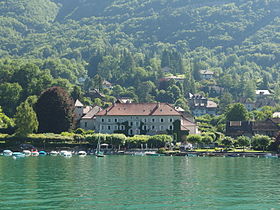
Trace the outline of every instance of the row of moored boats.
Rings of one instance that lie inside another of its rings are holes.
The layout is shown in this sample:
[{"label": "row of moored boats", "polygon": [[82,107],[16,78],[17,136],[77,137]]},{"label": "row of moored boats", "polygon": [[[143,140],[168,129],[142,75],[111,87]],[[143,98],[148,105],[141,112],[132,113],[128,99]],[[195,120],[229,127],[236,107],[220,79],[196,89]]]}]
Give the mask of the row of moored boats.
[{"label": "row of moored boats", "polygon": [[[84,151],[75,152],[63,150],[61,151],[53,151],[49,152],[49,153],[45,151],[29,150],[24,150],[21,152],[14,152],[10,150],[5,150],[0,154],[3,156],[23,157],[34,156],[44,156],[48,155],[53,156],[57,156],[72,157],[73,155],[86,156],[88,152]],[[101,155],[100,156],[101,158]]]}]

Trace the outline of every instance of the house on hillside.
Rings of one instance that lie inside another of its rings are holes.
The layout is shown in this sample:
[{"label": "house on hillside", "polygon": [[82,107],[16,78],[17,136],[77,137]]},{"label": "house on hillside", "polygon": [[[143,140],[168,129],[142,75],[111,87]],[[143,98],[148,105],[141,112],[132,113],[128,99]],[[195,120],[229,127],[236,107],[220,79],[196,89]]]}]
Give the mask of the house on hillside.
[{"label": "house on hillside", "polygon": [[278,136],[277,135],[280,130],[279,121],[279,119],[268,119],[264,121],[256,121],[252,122],[252,131],[253,135],[259,134],[262,135],[266,135],[272,137]]},{"label": "house on hillside", "polygon": [[276,118],[280,118],[280,112],[274,112],[272,116],[272,117],[278,119]]},{"label": "house on hillside", "polygon": [[200,75],[200,78],[203,80],[209,80],[214,78],[214,72],[209,70],[201,70],[199,71]]},{"label": "house on hillside", "polygon": [[198,133],[198,128],[195,123],[190,121],[186,118],[172,106],[166,103],[116,103],[104,110],[97,112],[92,119],[92,123],[87,123],[88,126],[90,125],[93,127],[87,127],[87,128],[81,123],[82,128],[89,129],[93,129],[101,133],[123,133],[130,136],[137,135],[145,135],[168,134],[172,135],[172,134],[176,133],[178,138],[183,135],[190,134],[194,134]]},{"label": "house on hillside", "polygon": [[199,116],[207,114],[214,115],[216,115],[218,106],[214,101],[209,100],[203,96],[198,94],[189,94],[189,106],[193,115],[195,116]]},{"label": "house on hillside", "polygon": [[257,134],[270,136],[271,137],[276,137],[280,130],[279,122],[280,124],[280,119],[276,119],[272,118],[274,119],[269,119],[262,121],[228,121],[226,124],[226,136],[230,136],[235,138],[242,135],[251,137]]},{"label": "house on hillside", "polygon": [[256,90],[256,94],[257,98],[262,98],[272,96],[272,95],[269,90]]},{"label": "house on hillside", "polygon": [[238,137],[239,136],[247,136],[252,137],[252,126],[251,122],[247,121],[227,121],[226,124],[226,136],[230,136],[234,138]]},{"label": "house on hillside", "polygon": [[103,80],[102,84],[102,88],[106,88],[111,89],[113,88],[113,86],[109,81],[105,80]]}]

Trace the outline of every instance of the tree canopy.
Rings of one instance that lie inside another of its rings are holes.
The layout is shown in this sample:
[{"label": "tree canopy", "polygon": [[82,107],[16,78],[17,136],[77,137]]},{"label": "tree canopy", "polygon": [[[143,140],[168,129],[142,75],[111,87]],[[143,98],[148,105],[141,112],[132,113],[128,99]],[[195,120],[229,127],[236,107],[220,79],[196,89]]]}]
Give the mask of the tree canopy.
[{"label": "tree canopy", "polygon": [[60,87],[51,87],[42,93],[38,99],[37,103],[35,104],[35,108],[37,115],[39,123],[39,132],[46,133],[60,133],[66,131],[68,131],[73,128],[74,122],[74,102],[66,91]]},{"label": "tree canopy", "polygon": [[229,106],[226,112],[226,119],[229,121],[244,121],[248,119],[248,112],[244,105],[239,103],[235,103],[237,104],[233,104]]}]

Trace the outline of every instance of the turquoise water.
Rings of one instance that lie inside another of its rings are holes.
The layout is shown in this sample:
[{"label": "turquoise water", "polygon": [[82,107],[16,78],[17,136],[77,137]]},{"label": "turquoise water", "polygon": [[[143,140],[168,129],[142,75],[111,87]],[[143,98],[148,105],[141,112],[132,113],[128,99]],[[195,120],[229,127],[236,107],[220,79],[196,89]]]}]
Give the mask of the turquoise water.
[{"label": "turquoise water", "polygon": [[182,157],[150,157],[128,156],[108,156],[99,159],[94,156],[65,158],[61,157],[48,157],[31,157],[14,160],[9,157],[0,157],[0,209],[144,209],[187,209],[279,209],[280,199],[280,159],[250,158],[218,158],[194,157],[190,158]]}]

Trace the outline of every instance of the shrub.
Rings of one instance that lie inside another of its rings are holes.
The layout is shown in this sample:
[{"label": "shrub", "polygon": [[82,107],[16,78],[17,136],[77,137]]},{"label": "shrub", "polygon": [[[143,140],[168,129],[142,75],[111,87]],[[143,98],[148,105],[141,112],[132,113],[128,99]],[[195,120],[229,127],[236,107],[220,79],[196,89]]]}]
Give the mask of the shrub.
[{"label": "shrub", "polygon": [[172,141],[172,137],[168,135],[155,135],[150,137],[149,136],[148,143],[150,145],[152,146],[150,147],[157,147],[155,148],[163,147],[167,144],[165,143],[171,143]]}]

